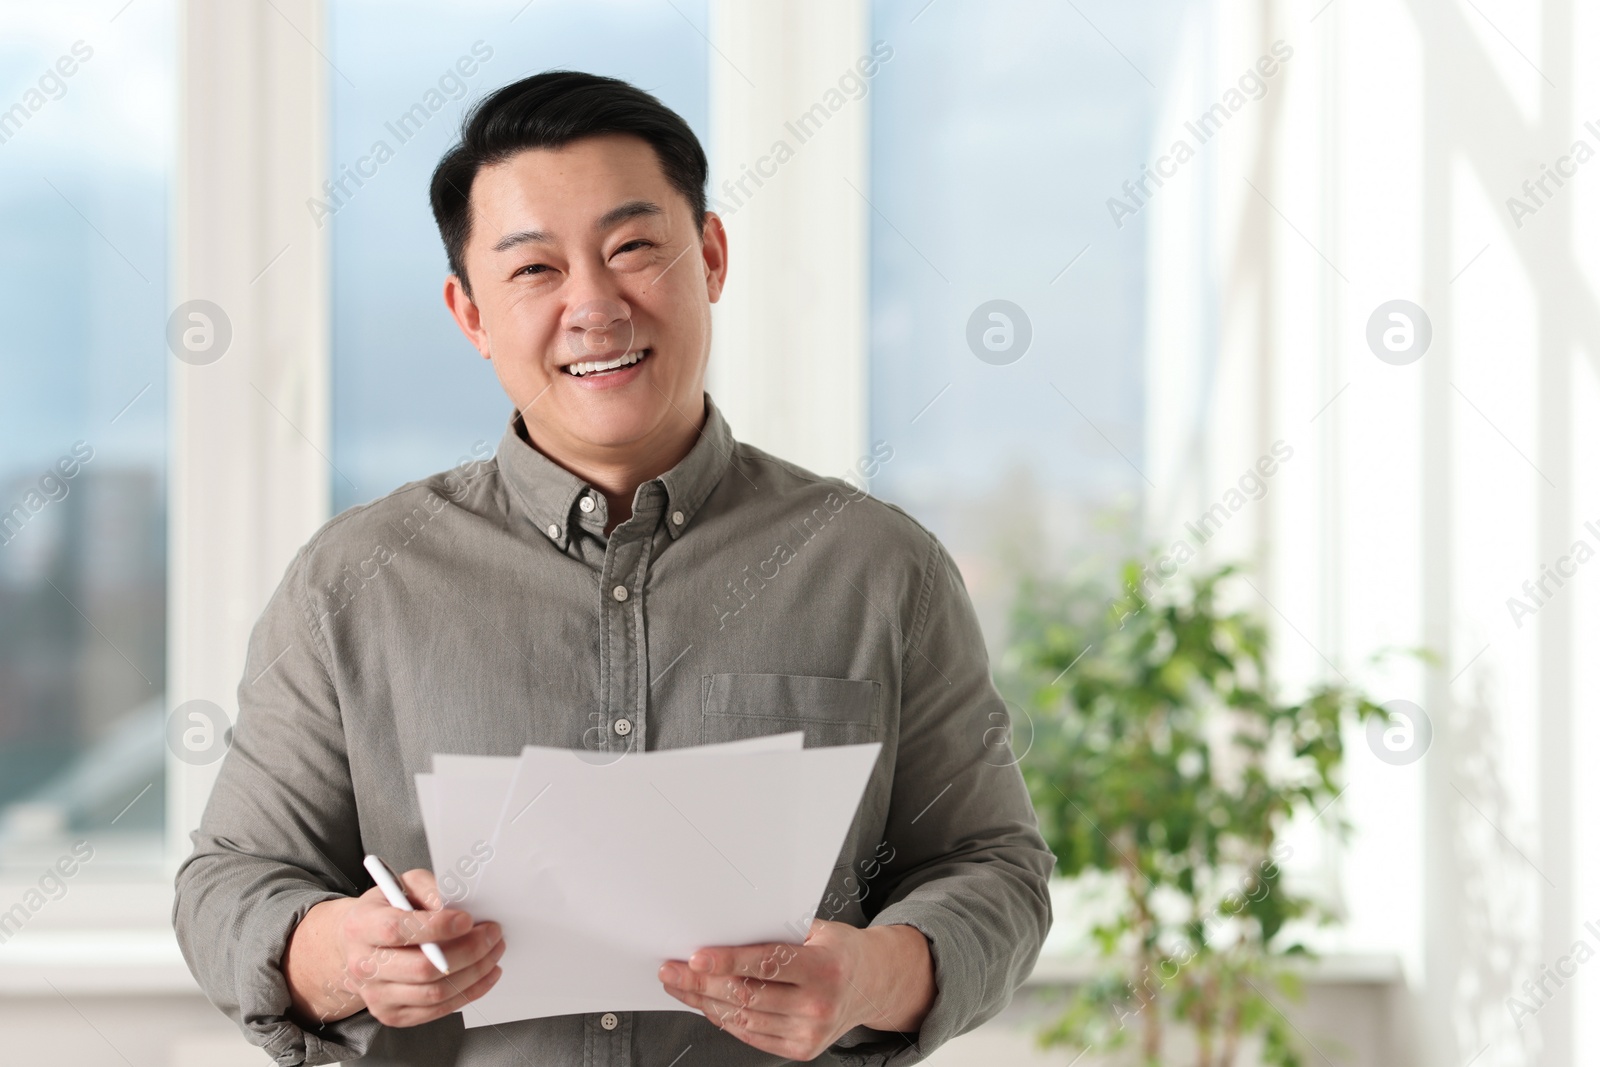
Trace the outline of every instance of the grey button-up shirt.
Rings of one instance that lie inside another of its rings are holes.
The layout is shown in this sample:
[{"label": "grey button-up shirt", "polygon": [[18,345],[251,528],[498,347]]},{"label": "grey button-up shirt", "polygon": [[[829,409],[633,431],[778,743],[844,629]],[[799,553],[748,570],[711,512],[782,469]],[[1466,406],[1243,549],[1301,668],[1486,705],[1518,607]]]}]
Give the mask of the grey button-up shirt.
[{"label": "grey button-up shirt", "polygon": [[412,484],[330,521],[296,556],[252,634],[234,737],[177,884],[173,924],[186,959],[207,996],[279,1062],[538,1067],[729,1067],[786,1062],[737,1041],[694,1012],[649,1012],[563,1016],[467,1030],[459,1013],[413,1028],[386,1028],[365,1011],[317,1029],[296,1024],[279,964],[292,930],[315,903],[370,888],[361,857],[374,851],[400,870],[431,866],[412,776],[440,753],[515,755],[528,743],[621,754],[802,729],[808,746],[881,741],[883,748],[816,915],[857,926],[909,923],[929,938],[939,992],[918,1034],[853,1030],[814,1063],[909,1064],[1000,1011],[1032,966],[1052,917],[1046,883],[1053,864],[1002,729],[1007,713],[992,684],[979,628],[952,558],[924,527],[844,480],[821,478],[736,441],[708,398],[704,432],[682,463],[636,490],[632,515],[608,534],[605,496],[530,447],[515,416],[494,457]]}]

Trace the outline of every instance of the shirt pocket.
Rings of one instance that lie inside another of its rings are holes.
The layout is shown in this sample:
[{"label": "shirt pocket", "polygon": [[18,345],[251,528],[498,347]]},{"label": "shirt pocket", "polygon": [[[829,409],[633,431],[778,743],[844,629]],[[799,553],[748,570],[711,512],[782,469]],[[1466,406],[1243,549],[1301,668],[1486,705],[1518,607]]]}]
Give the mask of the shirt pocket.
[{"label": "shirt pocket", "polygon": [[878,681],[780,674],[717,674],[702,676],[702,743],[718,742],[801,730],[806,748],[871,742],[879,738],[881,685]]}]

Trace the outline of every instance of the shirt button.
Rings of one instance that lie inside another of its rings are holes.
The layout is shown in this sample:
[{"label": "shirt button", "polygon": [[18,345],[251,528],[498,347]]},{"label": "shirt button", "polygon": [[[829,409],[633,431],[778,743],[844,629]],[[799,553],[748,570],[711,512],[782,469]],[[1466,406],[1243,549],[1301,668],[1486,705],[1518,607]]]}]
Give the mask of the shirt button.
[{"label": "shirt button", "polygon": [[594,499],[590,496],[586,495],[579,499],[578,505],[581,511],[587,513],[594,512],[596,505]]},{"label": "shirt button", "polygon": [[608,1031],[616,1029],[619,1024],[619,1020],[617,1015],[608,1011],[602,1015],[600,1019],[600,1023],[603,1028]]},{"label": "shirt button", "polygon": [[632,726],[630,720],[623,718],[615,721],[613,728],[615,733],[621,736],[625,736],[631,733]]},{"label": "shirt button", "polygon": [[681,510],[673,512],[671,518],[674,525],[679,526],[683,525],[685,518],[684,514]]},{"label": "shirt button", "polygon": [[626,587],[622,585],[618,585],[612,591],[613,598],[618,602],[622,602],[628,600],[628,591]]},{"label": "shirt button", "polygon": [[553,539],[559,538],[560,532],[560,527],[554,523],[547,527],[547,535]]}]

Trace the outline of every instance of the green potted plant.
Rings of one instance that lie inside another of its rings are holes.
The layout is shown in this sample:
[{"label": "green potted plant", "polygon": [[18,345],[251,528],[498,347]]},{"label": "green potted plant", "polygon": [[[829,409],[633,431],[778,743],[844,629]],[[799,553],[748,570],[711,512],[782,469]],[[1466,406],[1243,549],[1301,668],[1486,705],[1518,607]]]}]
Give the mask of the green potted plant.
[{"label": "green potted plant", "polygon": [[1295,958],[1310,955],[1290,921],[1330,922],[1324,907],[1285,888],[1280,865],[1289,850],[1278,838],[1288,821],[1304,813],[1347,832],[1332,804],[1342,789],[1343,726],[1385,713],[1348,682],[1316,685],[1298,701],[1281,698],[1269,671],[1268,631],[1258,616],[1221,606],[1238,568],[1223,565],[1186,578],[1163,579],[1139,562],[1129,562],[1116,593],[1094,583],[1025,583],[1016,611],[1012,663],[1032,710],[1033,740],[1022,766],[1060,873],[1069,878],[1097,873],[1113,889],[1114,915],[1094,925],[1093,938],[1105,966],[1098,977],[1078,987],[1060,1018],[1041,1034],[1042,1044],[1121,1053],[1148,1067],[1172,1061],[1166,1033],[1170,1024],[1188,1030],[1197,1067],[1232,1067],[1246,1038],[1259,1034],[1264,1061],[1289,1067],[1301,1065],[1304,1041],[1267,996],[1269,989],[1298,998]]}]

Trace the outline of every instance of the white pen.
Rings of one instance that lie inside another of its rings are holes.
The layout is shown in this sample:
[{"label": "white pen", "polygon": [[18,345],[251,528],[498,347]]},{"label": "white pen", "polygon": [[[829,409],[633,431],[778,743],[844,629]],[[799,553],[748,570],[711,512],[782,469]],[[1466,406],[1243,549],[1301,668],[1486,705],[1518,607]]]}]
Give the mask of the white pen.
[{"label": "white pen", "polygon": [[[364,865],[392,907],[409,912],[416,911],[400,882],[399,878],[381,858],[374,854],[367,854],[364,860]],[[428,942],[420,945],[423,955],[443,974],[449,974],[449,967],[443,954],[436,943]]]}]

